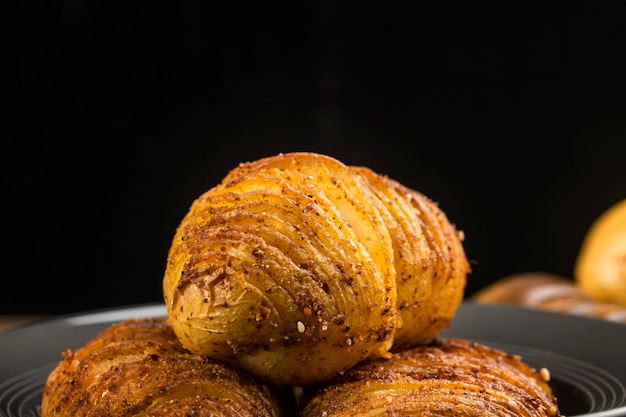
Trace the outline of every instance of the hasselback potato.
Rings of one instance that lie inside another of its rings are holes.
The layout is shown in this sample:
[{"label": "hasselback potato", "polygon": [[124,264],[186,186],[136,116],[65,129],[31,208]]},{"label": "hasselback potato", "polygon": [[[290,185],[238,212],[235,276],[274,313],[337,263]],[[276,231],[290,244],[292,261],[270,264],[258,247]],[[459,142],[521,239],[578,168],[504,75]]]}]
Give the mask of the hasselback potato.
[{"label": "hasselback potato", "polygon": [[68,349],[63,354],[64,358],[50,374],[45,385],[41,405],[41,417],[94,416],[125,416],[180,417],[198,416],[277,417],[281,415],[281,397],[267,386],[240,370],[234,369],[213,360],[190,353],[180,343],[166,319],[138,318],[114,324],[74,352]]},{"label": "hasselback potato", "polygon": [[363,167],[349,167],[353,171],[363,177],[386,208],[380,211],[391,237],[396,271],[397,297],[397,307],[403,325],[396,330],[392,349],[396,351],[412,346],[429,342],[448,326],[463,298],[466,276],[470,269],[462,245],[464,237],[453,225],[439,207],[424,195],[401,184],[387,177],[376,174],[371,169]]},{"label": "hasselback potato", "polygon": [[543,310],[597,318],[619,323],[626,324],[626,306],[621,304],[599,301],[589,296],[571,279],[554,273],[536,272],[528,272],[509,275],[504,277],[481,289],[472,296],[471,300],[480,303],[513,305]]},{"label": "hasselback potato", "polygon": [[544,416],[555,417],[561,415],[555,398],[548,383],[550,373],[544,368],[537,370],[529,367],[519,356],[508,354],[497,349],[462,339],[441,340],[393,354],[389,359],[378,358],[365,361],[332,380],[306,387],[301,402],[302,411],[300,417],[405,416],[411,415],[440,417],[447,416],[487,417],[492,416]]},{"label": "hasselback potato", "polygon": [[424,196],[366,168],[348,166],[331,157],[312,153],[298,152],[277,155],[242,164],[230,171],[222,181],[195,200],[177,228],[169,251],[163,282],[164,298],[173,327],[181,342],[191,351],[235,364],[263,379],[278,385],[301,385],[327,379],[365,359],[380,356],[394,347],[398,349],[431,340],[448,325],[461,301],[469,267],[461,243],[463,238],[435,203]]}]

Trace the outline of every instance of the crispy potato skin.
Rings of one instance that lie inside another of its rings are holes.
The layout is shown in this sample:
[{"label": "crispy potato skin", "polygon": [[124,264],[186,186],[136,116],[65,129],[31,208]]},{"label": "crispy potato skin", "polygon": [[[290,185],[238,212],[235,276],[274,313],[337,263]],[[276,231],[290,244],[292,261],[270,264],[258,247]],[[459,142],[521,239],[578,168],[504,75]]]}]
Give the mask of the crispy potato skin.
[{"label": "crispy potato skin", "polygon": [[242,371],[232,369],[215,361],[192,354],[181,345],[166,319],[138,318],[114,324],[74,352],[68,349],[63,354],[64,358],[50,374],[45,384],[41,407],[41,417],[92,416],[208,416],[259,416],[276,417],[281,415],[278,398],[269,388]]},{"label": "crispy potato skin", "polygon": [[421,195],[364,168],[350,167],[330,157],[312,153],[288,153],[241,164],[230,172],[221,183],[206,192],[195,201],[177,229],[169,252],[163,283],[164,298],[174,330],[183,344],[193,352],[214,357],[240,366],[258,377],[278,385],[302,385],[328,379],[365,359],[380,356],[395,346],[399,348],[431,339],[447,326],[460,302],[469,268],[461,245],[462,235],[456,232],[437,205]]},{"label": "crispy potato skin", "polygon": [[395,353],[388,359],[379,358],[366,361],[333,380],[306,387],[301,405],[301,417],[335,417],[400,415],[489,417],[494,416],[561,416],[556,401],[543,373],[529,367],[519,357],[479,344],[460,339],[437,340],[430,344]]},{"label": "crispy potato skin", "polygon": [[462,244],[464,237],[448,219],[438,205],[424,195],[393,180],[375,173],[371,169],[364,167],[351,167],[352,171],[363,177],[385,207],[381,212],[390,234],[394,252],[394,263],[396,267],[397,307],[403,325],[396,331],[392,349],[396,351],[432,341],[443,329],[447,328],[463,298],[467,274],[471,271]]}]

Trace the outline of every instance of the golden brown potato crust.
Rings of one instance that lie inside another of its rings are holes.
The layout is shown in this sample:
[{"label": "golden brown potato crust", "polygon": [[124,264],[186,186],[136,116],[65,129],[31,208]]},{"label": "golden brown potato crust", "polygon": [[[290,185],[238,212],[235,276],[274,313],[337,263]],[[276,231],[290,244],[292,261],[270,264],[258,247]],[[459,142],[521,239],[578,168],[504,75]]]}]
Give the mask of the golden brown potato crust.
[{"label": "golden brown potato crust", "polygon": [[626,306],[620,304],[598,301],[585,294],[573,281],[565,277],[555,274],[539,272],[533,273],[523,273],[507,276],[476,292],[472,297],[474,301],[487,304],[505,304],[598,318],[619,323],[626,324]]},{"label": "golden brown potato crust", "polygon": [[384,205],[384,209],[381,213],[391,236],[394,254],[394,263],[396,267],[397,307],[403,325],[395,332],[393,348],[394,351],[429,342],[448,326],[463,298],[467,274],[470,269],[462,244],[464,237],[453,225],[438,205],[424,195],[384,176],[378,175],[368,168],[351,166],[351,170],[365,178],[369,186]]},{"label": "golden brown potato crust", "polygon": [[276,417],[281,415],[279,404],[270,389],[243,372],[236,371],[222,364],[190,353],[180,344],[166,319],[141,319],[125,321],[114,325],[74,352],[68,349],[63,354],[64,358],[50,374],[45,385],[41,406],[41,417],[92,416],[243,416],[259,416]]},{"label": "golden brown potato crust", "polygon": [[390,359],[373,359],[360,364],[333,380],[306,388],[303,399],[301,417],[374,416],[398,415],[487,417],[492,416],[548,416],[553,417],[561,415],[548,383],[549,373],[545,370],[538,371],[525,364],[519,356],[509,354],[490,347],[460,339],[449,339],[395,353]]},{"label": "golden brown potato crust", "polygon": [[164,297],[174,329],[182,343],[193,352],[234,363],[259,377],[278,385],[300,385],[327,379],[367,358],[380,356],[391,349],[395,342],[397,348],[430,340],[448,325],[461,301],[469,266],[461,245],[462,235],[456,231],[436,204],[425,197],[367,169],[347,166],[331,157],[310,153],[288,153],[241,164],[230,172],[221,183],[206,192],[195,201],[177,229],[169,253],[163,284]]}]

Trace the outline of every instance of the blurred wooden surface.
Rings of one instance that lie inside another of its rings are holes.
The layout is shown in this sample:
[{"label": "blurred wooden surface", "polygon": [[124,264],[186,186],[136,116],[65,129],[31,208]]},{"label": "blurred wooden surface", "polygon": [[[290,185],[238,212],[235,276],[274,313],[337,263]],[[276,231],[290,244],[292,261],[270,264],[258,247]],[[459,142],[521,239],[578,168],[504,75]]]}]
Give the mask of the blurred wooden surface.
[{"label": "blurred wooden surface", "polygon": [[50,317],[43,315],[0,315],[0,332],[31,323]]}]

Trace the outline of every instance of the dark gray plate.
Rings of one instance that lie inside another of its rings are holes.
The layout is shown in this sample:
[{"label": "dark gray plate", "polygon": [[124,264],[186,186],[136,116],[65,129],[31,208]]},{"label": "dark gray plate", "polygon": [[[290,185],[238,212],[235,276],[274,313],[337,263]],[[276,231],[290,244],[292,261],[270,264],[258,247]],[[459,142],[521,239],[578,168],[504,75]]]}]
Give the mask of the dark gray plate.
[{"label": "dark gray plate", "polygon": [[[567,417],[582,416],[604,417],[626,416],[626,326],[597,319],[513,307],[478,305],[467,302],[461,305],[451,325],[441,336],[468,339],[513,353],[520,354],[525,362],[537,368],[544,367],[549,369],[552,377],[551,384],[558,398],[561,410]],[[98,333],[113,323],[126,319],[140,317],[165,317],[166,311],[162,304],[150,304],[78,314],[43,321],[0,333],[0,416],[22,417],[39,415],[38,407],[46,377],[61,358],[61,352],[67,348],[77,349]]]}]

